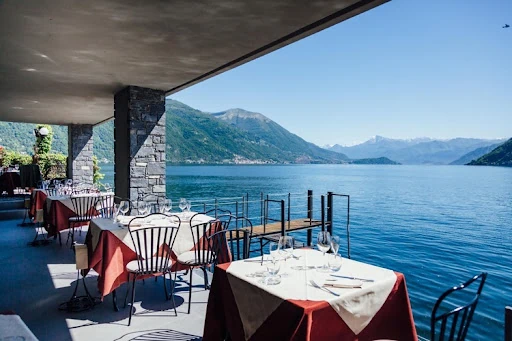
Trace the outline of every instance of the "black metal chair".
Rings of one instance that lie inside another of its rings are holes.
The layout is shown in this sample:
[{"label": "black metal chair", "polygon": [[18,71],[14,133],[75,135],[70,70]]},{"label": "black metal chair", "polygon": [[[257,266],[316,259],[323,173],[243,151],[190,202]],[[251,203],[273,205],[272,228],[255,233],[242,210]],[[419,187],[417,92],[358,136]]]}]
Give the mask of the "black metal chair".
[{"label": "black metal chair", "polygon": [[214,208],[200,213],[217,218],[219,216],[228,215],[232,215],[230,216],[234,217],[231,212],[231,211],[224,209],[218,208]]},{"label": "black metal chair", "polygon": [[[200,268],[203,270],[205,285],[205,290],[208,289],[208,278],[206,268],[217,264],[218,258],[221,254],[216,250],[222,250],[217,243],[219,242],[219,238],[211,238],[219,231],[227,230],[230,223],[231,215],[220,216],[216,219],[205,222],[199,220],[199,216],[203,213],[197,213],[190,218],[190,227],[194,246],[194,250],[188,251],[178,255],[177,260],[179,264],[187,268],[190,273],[189,286],[189,294],[188,313],[190,313],[190,309],[193,281],[193,268]],[[175,272],[175,282],[177,278],[177,272]],[[227,245],[225,239],[223,245]],[[224,239],[227,237],[224,233]]]},{"label": "black metal chair", "polygon": [[[466,282],[458,286],[451,288],[442,294],[437,301],[434,306],[431,317],[431,341],[437,340],[442,341],[446,340],[450,341],[454,340],[459,341],[465,340],[472,319],[488,273],[484,272],[472,278]],[[451,294],[462,290],[466,290],[470,285],[479,280],[481,280],[475,295],[463,305],[454,307],[451,303],[449,307],[444,307],[443,303],[447,301],[447,297],[451,297]],[[437,313],[440,308],[447,311],[445,312]],[[440,321],[440,328],[437,327]]]},{"label": "black metal chair", "polygon": [[73,247],[74,239],[74,230],[76,225],[80,223],[80,226],[85,223],[89,223],[93,218],[97,217],[98,213],[96,210],[96,204],[98,199],[98,195],[88,194],[83,194],[79,195],[72,195],[70,198],[72,202],[73,208],[76,216],[69,218],[68,222],[68,226],[69,230],[66,245],[71,235],[71,244]]},{"label": "black metal chair", "polygon": [[[171,259],[171,252],[177,233],[181,224],[180,218],[175,215],[168,216],[160,213],[157,213],[142,217],[131,219],[128,228],[138,259],[128,263],[126,267],[129,273],[128,280],[132,277],[132,292],[130,314],[128,325],[131,325],[131,320],[135,295],[135,282],[139,277],[148,276],[164,276],[170,273],[173,262]],[[169,296],[165,279],[164,280],[164,289],[167,300],[172,299],[175,313],[177,317],[176,304],[174,300],[174,283],[171,287],[171,295]],[[148,219],[166,221],[166,225],[162,226],[151,226],[145,227],[143,222]],[[127,290],[125,301],[125,306],[128,294],[129,290]]]}]

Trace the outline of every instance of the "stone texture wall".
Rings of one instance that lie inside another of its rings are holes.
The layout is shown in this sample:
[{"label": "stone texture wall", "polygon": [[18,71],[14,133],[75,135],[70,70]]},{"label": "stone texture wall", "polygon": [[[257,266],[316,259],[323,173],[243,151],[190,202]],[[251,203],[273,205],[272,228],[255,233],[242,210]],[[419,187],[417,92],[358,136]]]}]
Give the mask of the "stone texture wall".
[{"label": "stone texture wall", "polygon": [[134,202],[147,195],[158,198],[165,198],[166,194],[165,177],[165,162],[166,158],[165,149],[166,145],[165,114],[165,91],[129,86],[116,94],[114,99],[115,105],[115,127],[114,132],[115,144],[115,171],[116,195],[129,198]]},{"label": "stone texture wall", "polygon": [[68,177],[72,179],[74,183],[79,183],[89,185],[93,184],[93,125],[68,125]]}]

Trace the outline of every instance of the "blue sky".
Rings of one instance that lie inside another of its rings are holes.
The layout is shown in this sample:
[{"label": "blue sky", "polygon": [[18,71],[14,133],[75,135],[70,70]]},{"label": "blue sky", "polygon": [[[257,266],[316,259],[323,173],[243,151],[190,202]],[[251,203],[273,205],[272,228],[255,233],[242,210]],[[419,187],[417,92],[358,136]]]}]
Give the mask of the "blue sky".
[{"label": "blue sky", "polygon": [[364,141],[374,135],[398,138],[408,138],[425,136],[437,138],[470,137],[495,138],[512,136],[512,28],[501,29],[505,23],[512,25],[512,0],[394,0],[384,5],[297,42],[272,53],[170,96],[200,110],[214,112],[236,107],[264,114],[290,131],[317,145],[338,143],[348,145]]}]

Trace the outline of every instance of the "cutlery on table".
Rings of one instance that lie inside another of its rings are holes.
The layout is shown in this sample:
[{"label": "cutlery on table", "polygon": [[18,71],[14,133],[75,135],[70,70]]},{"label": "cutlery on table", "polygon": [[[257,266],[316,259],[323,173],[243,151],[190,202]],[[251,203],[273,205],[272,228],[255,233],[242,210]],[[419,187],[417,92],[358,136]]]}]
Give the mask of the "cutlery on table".
[{"label": "cutlery on table", "polygon": [[325,291],[335,296],[340,296],[340,295],[336,293],[325,287],[321,286],[312,279],[310,281],[311,285],[315,287]]},{"label": "cutlery on table", "polygon": [[330,274],[330,276],[347,279],[363,281],[364,282],[373,282],[376,280],[371,279],[357,278],[359,277],[346,276]]}]

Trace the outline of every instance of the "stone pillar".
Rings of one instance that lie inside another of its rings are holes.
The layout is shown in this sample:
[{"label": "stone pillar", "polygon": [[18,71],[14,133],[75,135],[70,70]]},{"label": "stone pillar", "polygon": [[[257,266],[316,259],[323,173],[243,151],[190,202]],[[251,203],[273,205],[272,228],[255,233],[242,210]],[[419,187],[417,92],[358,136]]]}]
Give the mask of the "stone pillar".
[{"label": "stone pillar", "polygon": [[68,177],[72,179],[74,183],[77,183],[89,185],[93,184],[93,125],[68,125],[68,160],[67,164],[68,168]]},{"label": "stone pillar", "polygon": [[157,198],[165,198],[166,194],[165,177],[166,144],[165,107],[165,91],[129,86],[115,94],[114,99],[115,112],[114,116],[115,164],[114,168],[115,176],[115,187],[116,195],[123,198],[128,198],[135,203],[140,197],[150,195]]}]

